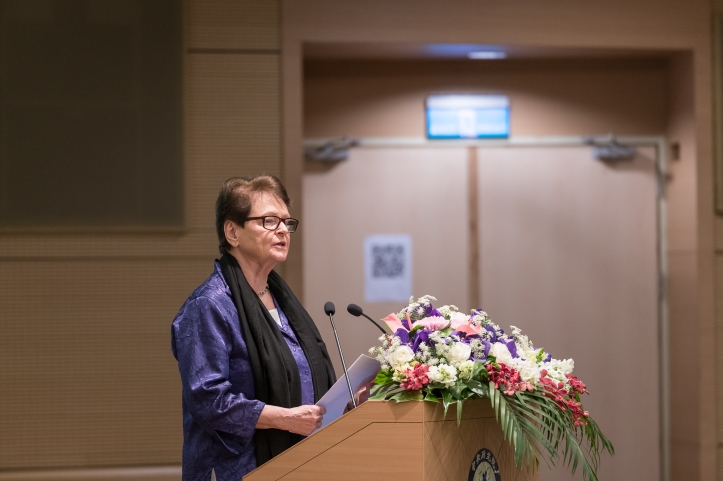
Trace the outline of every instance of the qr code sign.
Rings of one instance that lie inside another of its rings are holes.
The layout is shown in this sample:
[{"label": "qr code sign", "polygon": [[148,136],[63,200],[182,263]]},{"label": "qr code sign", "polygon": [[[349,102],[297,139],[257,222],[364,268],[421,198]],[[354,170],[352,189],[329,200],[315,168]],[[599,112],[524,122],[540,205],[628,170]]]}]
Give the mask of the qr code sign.
[{"label": "qr code sign", "polygon": [[399,302],[408,300],[412,291],[412,237],[407,234],[378,234],[364,237],[364,256],[365,302],[385,302],[390,301]]},{"label": "qr code sign", "polygon": [[376,278],[396,278],[400,277],[404,274],[405,262],[406,259],[404,246],[397,244],[389,244],[385,245],[374,245],[372,249],[372,276]]}]

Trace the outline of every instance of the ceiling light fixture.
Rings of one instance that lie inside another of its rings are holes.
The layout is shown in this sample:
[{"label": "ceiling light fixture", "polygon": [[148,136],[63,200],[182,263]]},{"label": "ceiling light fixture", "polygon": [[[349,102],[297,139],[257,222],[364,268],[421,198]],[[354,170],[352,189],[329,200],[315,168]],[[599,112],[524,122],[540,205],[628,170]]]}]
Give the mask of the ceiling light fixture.
[{"label": "ceiling light fixture", "polygon": [[474,51],[472,52],[468,52],[467,56],[471,59],[503,59],[507,57],[507,53],[500,51]]}]

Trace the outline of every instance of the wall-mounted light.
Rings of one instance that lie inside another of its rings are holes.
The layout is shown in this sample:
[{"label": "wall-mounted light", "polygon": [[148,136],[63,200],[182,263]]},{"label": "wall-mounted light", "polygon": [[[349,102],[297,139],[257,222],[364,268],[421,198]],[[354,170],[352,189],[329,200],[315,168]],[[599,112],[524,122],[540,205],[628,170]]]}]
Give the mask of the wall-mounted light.
[{"label": "wall-mounted light", "polygon": [[489,60],[496,59],[503,59],[507,57],[507,53],[500,51],[474,51],[466,53],[469,59],[485,59]]}]

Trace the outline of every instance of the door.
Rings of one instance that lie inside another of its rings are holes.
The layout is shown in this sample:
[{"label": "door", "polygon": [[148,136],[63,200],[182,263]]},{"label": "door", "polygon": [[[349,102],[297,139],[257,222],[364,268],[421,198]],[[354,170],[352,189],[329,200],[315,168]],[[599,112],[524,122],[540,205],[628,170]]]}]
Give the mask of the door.
[{"label": "door", "polygon": [[[635,160],[611,165],[592,159],[590,147],[515,147],[478,149],[478,197],[481,305],[502,328],[515,325],[556,358],[574,358],[576,375],[588,385],[591,395],[581,399],[616,448],[616,456],[604,458],[599,479],[659,480],[660,440],[658,316],[657,191],[654,150],[641,148]],[[579,472],[572,478],[564,468],[550,471],[543,467],[540,480],[582,479]]]},{"label": "door", "polygon": [[385,234],[406,234],[411,236],[412,266],[412,291],[416,297],[431,293],[447,303],[459,303],[460,308],[467,305],[468,286],[467,152],[465,148],[421,148],[386,148],[352,149],[348,160],[328,167],[308,163],[303,182],[303,219],[298,232],[303,234],[304,290],[304,305],[315,320],[328,346],[338,374],[342,372],[329,320],[324,318],[323,306],[326,301],[333,301],[338,309],[335,321],[347,362],[351,362],[378,342],[380,332],[365,319],[352,317],[345,310],[349,303],[360,304],[371,318],[380,319],[392,312],[398,312],[407,302],[364,303],[364,240],[366,236]]}]

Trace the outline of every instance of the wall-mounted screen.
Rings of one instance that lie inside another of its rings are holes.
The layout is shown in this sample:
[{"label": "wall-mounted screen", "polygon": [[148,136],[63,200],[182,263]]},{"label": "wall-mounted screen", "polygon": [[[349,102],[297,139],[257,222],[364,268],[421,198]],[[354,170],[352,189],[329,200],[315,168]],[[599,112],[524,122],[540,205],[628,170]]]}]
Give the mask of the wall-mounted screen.
[{"label": "wall-mounted screen", "polygon": [[461,94],[439,94],[426,97],[426,113],[427,137],[431,139],[488,138],[505,138],[509,136],[509,99],[503,95]]}]

